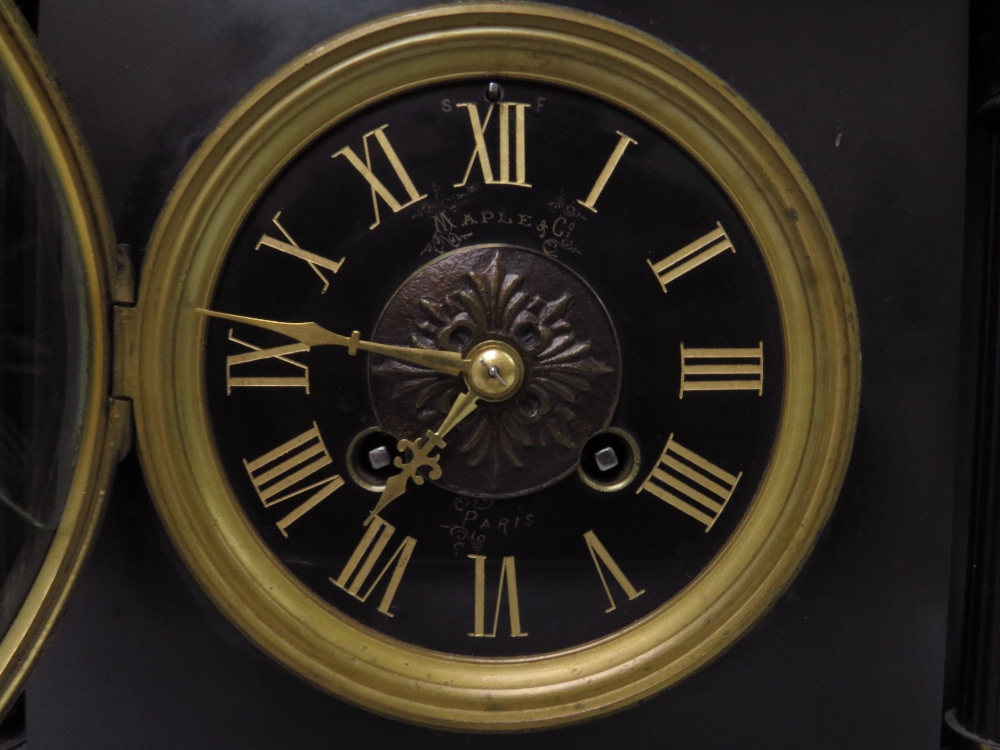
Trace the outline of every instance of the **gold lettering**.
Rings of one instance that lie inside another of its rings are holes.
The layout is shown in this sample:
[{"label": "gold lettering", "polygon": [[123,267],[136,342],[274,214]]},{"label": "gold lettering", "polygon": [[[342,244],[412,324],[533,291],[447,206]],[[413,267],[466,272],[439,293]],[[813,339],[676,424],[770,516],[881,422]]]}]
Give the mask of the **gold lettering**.
[{"label": "gold lettering", "polygon": [[[657,464],[645,481],[636,492],[647,491],[703,524],[707,533],[722,512],[733,493],[742,473],[734,476],[674,441],[671,433]],[[691,485],[699,486],[702,491]]]},{"label": "gold lettering", "polygon": [[320,269],[324,268],[336,274],[346,258],[342,258],[338,261],[333,261],[311,252],[302,249],[278,221],[281,214],[279,210],[271,220],[288,241],[283,241],[266,234],[262,235],[256,246],[255,250],[262,246],[266,246],[305,261],[321,280],[324,286],[321,293],[325,293],[329,287],[330,283],[328,279]]},{"label": "gold lettering", "polygon": [[315,507],[345,483],[338,473],[301,486],[312,479],[313,475],[332,463],[315,421],[312,428],[252,461],[243,460],[244,465],[262,503],[268,508],[315,489],[312,495],[275,524],[286,538],[289,526]]},{"label": "gold lettering", "polygon": [[680,344],[681,364],[681,381],[679,398],[683,398],[685,391],[704,391],[737,390],[757,391],[758,395],[762,395],[763,387],[763,350],[761,341],[757,348],[685,348],[684,343]]},{"label": "gold lettering", "polygon": [[614,171],[628,146],[638,142],[620,131],[616,131],[619,140],[603,168],[586,199],[576,201],[596,214],[597,210],[595,204],[603,191],[610,177]]},{"label": "gold lettering", "polygon": [[[375,221],[370,225],[370,229],[376,228],[380,223],[378,200],[380,197],[394,213],[412,205],[427,197],[426,194],[420,194],[408,174],[385,133],[388,123],[363,135],[363,146],[366,160],[361,160],[350,146],[345,147],[334,153],[332,157],[344,156],[370,185]],[[402,204],[373,172],[369,140],[373,136],[390,164],[396,176],[409,198],[408,202]]]},{"label": "gold lettering", "polygon": [[[515,185],[531,188],[531,184],[526,182],[525,127],[525,111],[532,105],[523,103],[509,102],[489,105],[485,117],[481,120],[479,115],[478,104],[470,102],[456,104],[468,111],[474,142],[474,148],[462,181],[454,184],[454,187],[465,187],[475,164],[479,163],[485,183]],[[497,162],[498,170],[494,173],[485,137],[485,133],[494,112],[499,106],[498,122],[499,140]],[[513,152],[514,180],[511,180],[511,139],[510,110],[514,109],[514,145]]]},{"label": "gold lettering", "polygon": [[375,516],[337,579],[329,578],[331,582],[361,602],[365,601],[382,579],[390,567],[394,565],[393,570],[377,610],[389,617],[394,616],[389,610],[417,542],[413,537],[406,536],[382,567],[380,572],[361,594],[361,589],[370,575],[397,528]]},{"label": "gold lettering", "polygon": [[717,222],[717,228],[655,264],[647,259],[647,262],[652,269],[664,292],[667,292],[667,284],[726,250],[736,251],[721,225]]},{"label": "gold lettering", "polygon": [[[236,355],[227,356],[226,376],[227,384],[227,395],[231,395],[233,387],[302,387],[309,394],[309,367],[292,359],[286,355],[310,351],[310,346],[299,343],[264,349],[236,338],[231,328],[228,336],[229,340],[246,347],[252,351]],[[235,366],[272,358],[300,369],[302,374],[298,376],[234,376],[232,371]]]},{"label": "gold lettering", "polygon": [[597,537],[592,530],[587,532],[583,536],[604,589],[609,601],[610,606],[604,611],[608,614],[617,608],[601,566],[602,562],[631,601],[644,593],[644,589],[637,591]]},{"label": "gold lettering", "polygon": [[515,561],[514,556],[504,556],[502,564],[491,633],[485,631],[485,611],[486,599],[485,570],[486,556],[467,554],[467,557],[475,561],[474,621],[474,632],[467,634],[472,637],[496,637],[505,584],[507,596],[511,637],[523,637],[529,634],[521,631]]}]

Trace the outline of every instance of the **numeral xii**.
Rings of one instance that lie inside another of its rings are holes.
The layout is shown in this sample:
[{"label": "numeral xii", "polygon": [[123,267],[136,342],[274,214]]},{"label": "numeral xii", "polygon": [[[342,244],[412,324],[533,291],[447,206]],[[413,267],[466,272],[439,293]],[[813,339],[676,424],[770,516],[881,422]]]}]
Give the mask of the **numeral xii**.
[{"label": "numeral xii", "polygon": [[[526,181],[525,111],[532,105],[526,103],[510,102],[489,105],[484,118],[480,118],[478,104],[470,102],[456,104],[467,111],[474,142],[474,149],[462,180],[453,187],[465,187],[477,162],[485,183],[512,185],[531,188],[531,184]],[[496,159],[497,170],[493,169],[491,156],[487,145],[486,132],[496,113],[498,144]],[[515,114],[511,128],[511,111]],[[514,179],[510,179],[513,170]]]}]

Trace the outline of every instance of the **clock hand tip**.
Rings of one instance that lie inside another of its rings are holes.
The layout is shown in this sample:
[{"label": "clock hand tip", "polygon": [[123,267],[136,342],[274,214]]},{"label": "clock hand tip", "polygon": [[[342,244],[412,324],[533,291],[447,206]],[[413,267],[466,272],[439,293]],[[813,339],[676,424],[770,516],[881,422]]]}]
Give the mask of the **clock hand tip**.
[{"label": "clock hand tip", "polygon": [[217,319],[230,320],[239,322],[238,316],[234,316],[224,313],[216,311],[211,309],[198,307],[199,308],[195,308],[195,312],[201,316],[205,317],[209,317]]},{"label": "clock hand tip", "polygon": [[364,525],[368,525],[377,514],[390,503],[405,492],[408,479],[408,474],[405,472],[391,476],[387,480],[386,485],[376,505],[371,511]]},{"label": "clock hand tip", "polygon": [[197,307],[199,308],[195,308],[195,312],[203,316],[229,320],[237,322],[241,322],[245,320],[250,320],[244,316],[240,316],[228,313],[220,312],[212,309]]}]

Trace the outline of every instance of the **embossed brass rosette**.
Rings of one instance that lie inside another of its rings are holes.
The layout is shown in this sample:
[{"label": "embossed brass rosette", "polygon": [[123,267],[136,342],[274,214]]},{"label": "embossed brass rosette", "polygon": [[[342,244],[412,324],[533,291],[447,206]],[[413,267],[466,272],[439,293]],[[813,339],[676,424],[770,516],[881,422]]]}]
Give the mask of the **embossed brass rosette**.
[{"label": "embossed brass rosette", "polygon": [[[798,570],[834,504],[851,451],[861,374],[854,305],[840,253],[817,197],[787,150],[757,114],[708,71],[654,39],[600,18],[555,7],[506,3],[450,5],[392,17],[341,35],[296,60],[251,93],[206,142],[183,174],[156,229],[144,278],[134,367],[141,455],[160,513],[184,558],[206,590],[237,626],[274,658],[325,690],[386,715],[453,729],[502,730],[558,725],[619,709],[687,676],[733,643],[778,596]],[[195,309],[209,307],[235,233],[264,189],[302,150],[331,127],[397,94],[444,82],[493,76],[546,83],[594,97],[636,116],[681,146],[718,184],[738,210],[764,255],[785,330],[785,396],[772,459],[744,520],[714,560],[681,593],[630,627],[578,648],[519,658],[470,658],[406,645],[358,624],[313,594],[284,568],[246,521],[223,469],[207,415],[203,350],[208,322]]]}]

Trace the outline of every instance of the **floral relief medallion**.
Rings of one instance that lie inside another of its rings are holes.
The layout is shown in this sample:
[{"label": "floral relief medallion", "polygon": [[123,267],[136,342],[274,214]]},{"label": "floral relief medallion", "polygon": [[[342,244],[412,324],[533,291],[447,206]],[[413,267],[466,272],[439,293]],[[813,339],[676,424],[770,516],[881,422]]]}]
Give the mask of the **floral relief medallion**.
[{"label": "floral relief medallion", "polygon": [[[495,340],[514,346],[525,364],[525,378],[516,395],[502,402],[484,403],[458,427],[450,441],[456,450],[441,456],[444,477],[438,485],[462,494],[493,498],[528,494],[556,482],[574,470],[585,441],[608,426],[618,398],[621,376],[619,344],[606,310],[591,288],[564,265],[533,251],[507,245],[483,245],[445,254],[413,274],[389,301],[376,327],[374,339],[379,342],[466,353],[482,341]],[[382,429],[394,436],[418,435],[436,428],[462,388],[462,382],[454,377],[396,360],[372,356],[369,382],[376,415]]]}]

